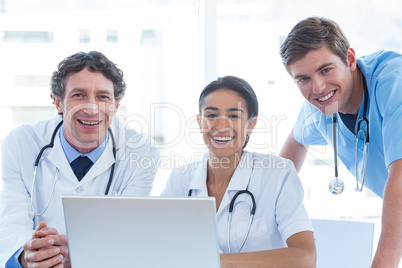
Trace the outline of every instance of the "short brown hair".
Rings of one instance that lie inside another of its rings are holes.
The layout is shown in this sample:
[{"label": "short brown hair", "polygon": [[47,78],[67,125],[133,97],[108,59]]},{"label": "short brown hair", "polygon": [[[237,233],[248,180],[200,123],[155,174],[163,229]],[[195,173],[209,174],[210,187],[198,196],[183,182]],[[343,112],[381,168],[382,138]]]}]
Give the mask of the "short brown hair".
[{"label": "short brown hair", "polygon": [[331,52],[340,57],[343,62],[347,65],[347,50],[349,47],[349,42],[338,24],[329,19],[317,17],[309,17],[295,25],[280,48],[280,54],[285,68],[289,71],[289,65],[293,63],[293,62],[302,58],[311,50],[320,49],[324,44],[329,48]]},{"label": "short brown hair", "polygon": [[123,78],[123,72],[111,61],[103,54],[97,51],[92,51],[87,53],[83,52],[79,52],[66,58],[61,62],[59,63],[57,71],[54,72],[51,79],[51,97],[58,97],[62,100],[64,99],[65,85],[69,75],[80,72],[85,68],[92,72],[100,72],[108,79],[112,81],[114,86],[114,96],[117,101],[121,100],[125,93],[126,88],[126,84]]}]

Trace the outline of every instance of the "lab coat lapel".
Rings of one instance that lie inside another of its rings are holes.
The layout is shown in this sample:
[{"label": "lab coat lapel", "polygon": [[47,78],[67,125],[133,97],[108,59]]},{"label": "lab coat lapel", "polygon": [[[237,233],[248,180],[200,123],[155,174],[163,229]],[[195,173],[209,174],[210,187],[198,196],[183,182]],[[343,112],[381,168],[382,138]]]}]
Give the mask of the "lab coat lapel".
[{"label": "lab coat lapel", "polygon": [[[57,133],[54,143],[54,147],[49,149],[50,151],[48,157],[49,161],[59,169],[59,172],[63,173],[66,177],[70,178],[75,181],[78,181],[66,157],[60,141],[59,134]],[[115,161],[113,154],[113,148],[111,138],[109,138],[108,144],[104,151],[98,160],[94,164],[83,178],[80,183],[87,181],[94,178],[109,168]]]},{"label": "lab coat lapel", "polygon": [[[76,181],[77,180],[75,175],[68,161],[63,149],[62,148],[59,136],[60,129],[55,137],[54,144],[53,148],[49,148],[49,153],[47,157],[50,162],[58,168],[60,173],[61,173],[68,178],[72,178],[71,179]],[[46,157],[42,158],[45,159]]]},{"label": "lab coat lapel", "polygon": [[253,168],[253,158],[251,153],[244,151],[241,159],[230,181],[224,196],[219,207],[218,214],[222,211],[226,209],[229,205],[234,195],[239,191],[247,189],[251,176]]},{"label": "lab coat lapel", "polygon": [[82,181],[87,181],[92,179],[106,171],[115,161],[113,154],[113,147],[111,139],[111,137],[109,137],[108,145],[107,146],[102,154],[99,158],[90,169],[87,174],[83,177]]},{"label": "lab coat lapel", "polygon": [[196,163],[196,170],[192,179],[189,185],[189,190],[192,190],[192,196],[203,197],[208,196],[208,192],[206,183],[207,173],[207,162],[208,158],[207,155],[204,155],[204,158],[202,162],[200,162]]},{"label": "lab coat lapel", "polygon": [[[114,114],[110,128],[112,132],[111,136],[109,132],[109,138],[108,143],[104,151],[97,161],[94,164],[88,172],[82,179],[83,182],[87,182],[95,178],[103,173],[109,169],[116,161],[119,157],[120,153],[124,155],[124,148],[126,139],[124,130],[126,129],[123,124],[119,121],[117,116]],[[113,153],[113,136],[115,140],[116,151],[116,160]],[[109,177],[110,172],[106,172],[107,176]]]}]

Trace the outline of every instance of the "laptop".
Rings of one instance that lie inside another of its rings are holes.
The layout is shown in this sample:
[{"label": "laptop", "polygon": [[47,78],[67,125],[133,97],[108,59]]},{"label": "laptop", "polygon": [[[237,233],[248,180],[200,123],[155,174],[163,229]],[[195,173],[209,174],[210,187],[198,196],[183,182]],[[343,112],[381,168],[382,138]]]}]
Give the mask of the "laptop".
[{"label": "laptop", "polygon": [[215,199],[211,197],[198,198],[146,197],[98,196],[70,196],[62,196],[71,264],[73,268],[88,267],[138,267],[145,268],[149,267],[202,268],[216,268],[220,267],[218,240],[217,236]]}]

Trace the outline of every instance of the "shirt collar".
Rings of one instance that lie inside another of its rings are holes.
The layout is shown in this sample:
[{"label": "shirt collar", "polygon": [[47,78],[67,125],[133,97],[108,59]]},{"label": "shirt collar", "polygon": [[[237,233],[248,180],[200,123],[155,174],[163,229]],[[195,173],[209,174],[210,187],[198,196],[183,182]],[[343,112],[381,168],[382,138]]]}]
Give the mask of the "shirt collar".
[{"label": "shirt collar", "polygon": [[248,186],[253,169],[253,159],[252,154],[244,150],[241,159],[234,172],[227,188],[227,191],[236,191],[245,190],[249,187]]},{"label": "shirt collar", "polygon": [[97,161],[102,154],[104,150],[105,149],[109,139],[109,134],[107,131],[107,135],[104,141],[95,149],[89,153],[85,154],[79,153],[76,149],[71,146],[65,138],[63,130],[64,128],[64,124],[62,124],[61,128],[60,126],[59,136],[62,147],[65,154],[69,163],[70,163],[80,156],[86,156],[94,163]]},{"label": "shirt collar", "polygon": [[[253,169],[253,159],[252,154],[244,150],[240,161],[236,168],[234,173],[227,188],[227,191],[236,191],[243,190],[247,189]],[[208,153],[206,153],[202,162],[195,163],[196,167],[196,171],[192,180],[189,186],[189,190],[201,191],[200,196],[208,196],[206,184],[207,174],[208,157]]]},{"label": "shirt collar", "polygon": [[208,157],[208,156],[207,152],[204,156],[203,161],[197,162],[195,164],[195,172],[193,178],[190,183],[189,188],[189,190],[197,191],[202,193],[198,194],[197,192],[197,196],[208,196],[208,193],[206,185]]}]

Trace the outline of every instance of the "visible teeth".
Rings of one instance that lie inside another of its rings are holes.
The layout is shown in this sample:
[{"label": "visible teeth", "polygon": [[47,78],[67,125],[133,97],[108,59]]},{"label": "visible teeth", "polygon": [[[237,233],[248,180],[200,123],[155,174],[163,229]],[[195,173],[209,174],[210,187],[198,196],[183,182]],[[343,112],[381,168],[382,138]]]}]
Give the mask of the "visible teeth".
[{"label": "visible teeth", "polygon": [[327,100],[334,95],[334,92],[329,93],[327,96],[326,96],[322,98],[317,99],[322,102],[322,101],[326,101]]},{"label": "visible teeth", "polygon": [[233,137],[213,137],[213,140],[223,142],[229,141],[233,139]]},{"label": "visible teeth", "polygon": [[92,122],[80,120],[81,123],[87,125],[94,125],[99,124],[99,121]]}]

